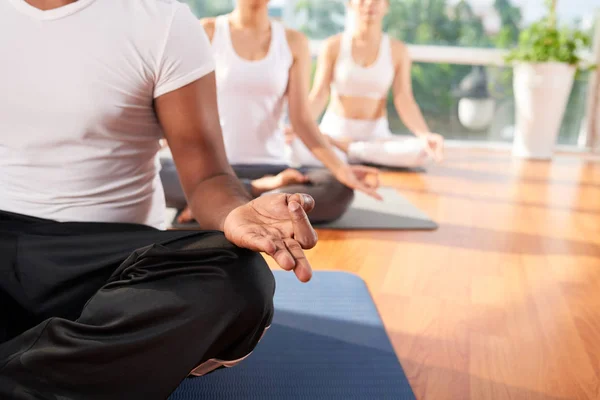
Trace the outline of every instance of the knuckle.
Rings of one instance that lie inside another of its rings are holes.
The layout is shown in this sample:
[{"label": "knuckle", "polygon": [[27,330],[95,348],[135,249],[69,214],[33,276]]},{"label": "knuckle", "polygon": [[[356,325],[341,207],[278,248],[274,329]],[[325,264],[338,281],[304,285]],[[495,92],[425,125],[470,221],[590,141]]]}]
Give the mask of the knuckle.
[{"label": "knuckle", "polygon": [[301,249],[301,247],[299,243],[297,241],[293,240],[289,240],[287,243],[288,248],[291,250],[297,250]]},{"label": "knuckle", "polygon": [[307,218],[305,214],[302,210],[303,209],[300,209],[293,211],[293,217],[296,222],[302,222],[306,220]]}]

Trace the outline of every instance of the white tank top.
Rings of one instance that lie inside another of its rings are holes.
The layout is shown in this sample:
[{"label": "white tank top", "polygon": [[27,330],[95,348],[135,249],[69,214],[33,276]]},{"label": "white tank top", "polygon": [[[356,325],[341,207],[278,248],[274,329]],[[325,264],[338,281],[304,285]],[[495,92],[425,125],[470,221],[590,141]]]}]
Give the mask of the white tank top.
[{"label": "white tank top", "polygon": [[352,33],[344,33],[341,40],[340,51],[336,63],[334,71],[334,77],[332,85],[332,90],[342,96],[362,97],[378,99],[382,99],[386,98],[393,82],[395,74],[394,64],[391,52],[391,45],[390,40],[387,34],[382,34],[382,36],[377,58],[374,63],[366,67],[361,66],[355,63],[352,54]]},{"label": "white tank top", "polygon": [[219,112],[227,156],[231,164],[285,164],[285,140],[281,125],[289,76],[289,70],[293,62],[293,57],[288,45],[284,26],[276,21],[271,21],[271,41],[268,53],[262,60],[250,61],[242,58],[236,53],[231,41],[229,22],[229,16],[219,16],[216,21],[212,45],[215,57]]}]

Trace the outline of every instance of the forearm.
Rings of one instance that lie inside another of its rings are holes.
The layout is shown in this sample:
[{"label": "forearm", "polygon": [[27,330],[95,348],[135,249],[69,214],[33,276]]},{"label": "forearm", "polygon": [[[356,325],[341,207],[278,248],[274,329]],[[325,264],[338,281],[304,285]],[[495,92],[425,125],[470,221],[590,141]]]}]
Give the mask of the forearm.
[{"label": "forearm", "polygon": [[197,184],[191,194],[189,203],[194,217],[203,229],[223,231],[225,219],[231,211],[238,207],[248,203],[252,198],[240,181],[235,175],[228,173],[223,173],[209,178],[202,181]]},{"label": "forearm", "polygon": [[396,108],[399,115],[406,127],[417,136],[419,136],[430,133],[430,130],[426,122],[418,105],[414,99],[400,98],[395,101]]},{"label": "forearm", "polygon": [[320,93],[318,94],[312,94],[309,98],[309,103],[310,111],[311,115],[315,121],[319,119],[328,103],[329,97],[329,93]]}]

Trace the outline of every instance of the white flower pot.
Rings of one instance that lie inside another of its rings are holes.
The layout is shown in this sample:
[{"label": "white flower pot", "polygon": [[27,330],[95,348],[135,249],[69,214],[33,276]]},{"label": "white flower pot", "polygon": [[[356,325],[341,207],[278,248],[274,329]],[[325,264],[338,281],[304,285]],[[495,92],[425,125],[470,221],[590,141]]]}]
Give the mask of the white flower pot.
[{"label": "white flower pot", "polygon": [[477,99],[479,98],[463,98],[459,100],[458,107],[458,112],[459,120],[465,128],[476,131],[488,128],[494,116],[495,108],[495,100],[492,98]]},{"label": "white flower pot", "polygon": [[520,64],[514,67],[514,87],[516,110],[516,126],[513,147],[513,155],[517,157],[546,160],[552,157],[568,100],[572,89],[576,67],[562,63],[541,63],[539,64]]}]

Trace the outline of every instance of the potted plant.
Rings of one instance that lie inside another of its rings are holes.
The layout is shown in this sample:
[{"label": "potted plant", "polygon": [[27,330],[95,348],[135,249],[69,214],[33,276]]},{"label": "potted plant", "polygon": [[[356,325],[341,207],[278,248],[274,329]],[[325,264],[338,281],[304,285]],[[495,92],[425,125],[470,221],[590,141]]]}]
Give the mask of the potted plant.
[{"label": "potted plant", "polygon": [[581,31],[558,27],[556,19],[556,0],[546,0],[548,11],[547,15],[521,32],[516,48],[510,51],[506,58],[507,62],[514,64],[513,86],[516,106],[516,127],[513,146],[513,156],[536,159],[550,159],[558,136],[576,72],[584,68],[581,52],[590,46],[591,38]]}]

